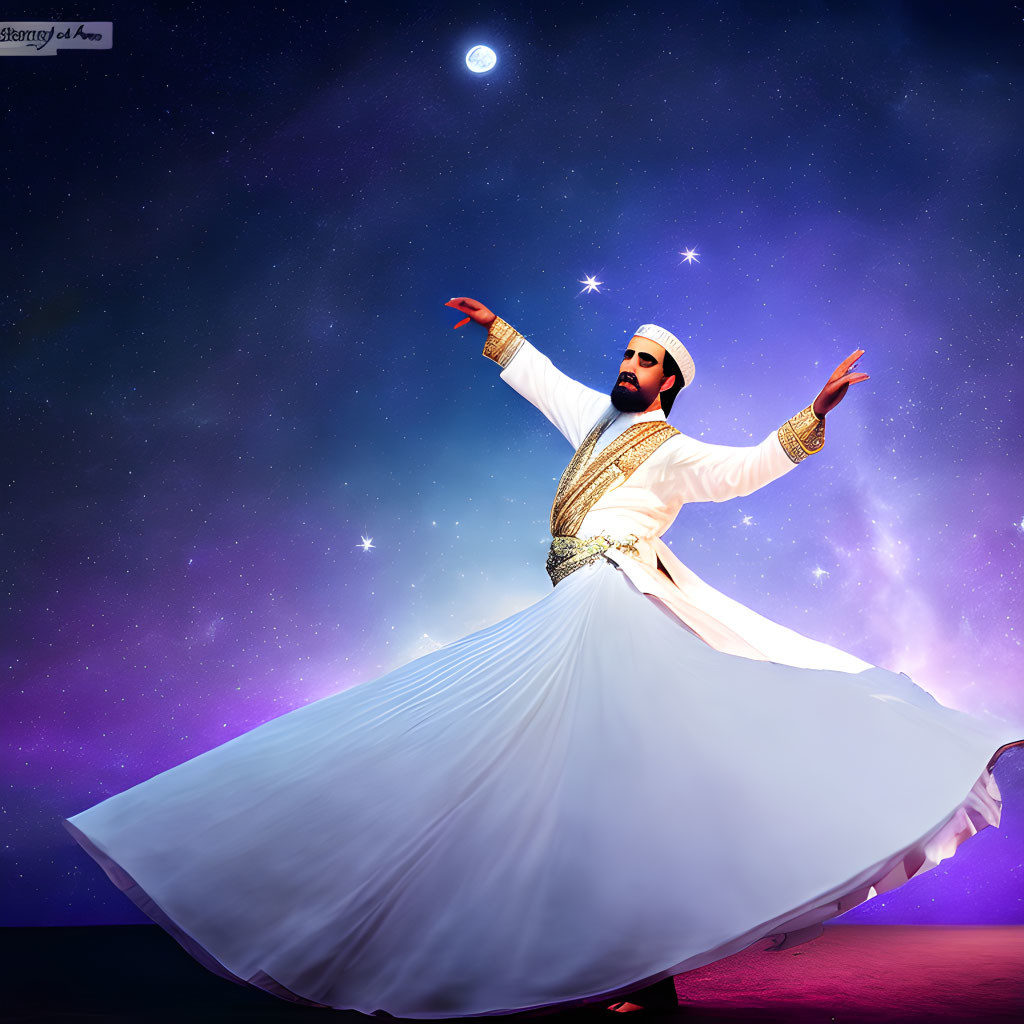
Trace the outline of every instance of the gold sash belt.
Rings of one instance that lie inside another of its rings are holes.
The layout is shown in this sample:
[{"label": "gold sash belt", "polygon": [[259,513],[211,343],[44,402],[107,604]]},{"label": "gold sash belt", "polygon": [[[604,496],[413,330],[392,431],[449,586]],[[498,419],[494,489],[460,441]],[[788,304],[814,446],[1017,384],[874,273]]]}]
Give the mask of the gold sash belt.
[{"label": "gold sash belt", "polygon": [[640,557],[636,545],[638,537],[631,534],[619,540],[601,534],[587,539],[574,536],[557,536],[553,538],[547,558],[546,568],[553,585],[557,586],[559,582],[576,570],[602,557],[608,549],[615,548],[635,557]]},{"label": "gold sash belt", "polygon": [[663,420],[640,422],[629,427],[596,456],[592,458],[598,438],[619,413],[611,406],[594,426],[578,449],[561,477],[551,511],[550,524],[553,538],[547,558],[546,568],[554,586],[577,569],[598,559],[612,547],[638,558],[637,535],[630,534],[621,539],[600,535],[584,538],[576,535],[589,511],[607,491],[622,484],[658,448],[678,432]]}]

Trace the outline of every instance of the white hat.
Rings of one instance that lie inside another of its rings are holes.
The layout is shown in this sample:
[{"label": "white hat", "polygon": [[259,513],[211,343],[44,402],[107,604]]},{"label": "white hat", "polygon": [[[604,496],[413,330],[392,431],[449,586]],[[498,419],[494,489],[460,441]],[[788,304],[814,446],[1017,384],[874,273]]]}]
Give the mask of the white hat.
[{"label": "white hat", "polygon": [[653,324],[645,324],[635,329],[634,336],[640,336],[661,346],[672,356],[679,368],[683,381],[683,388],[689,387],[695,374],[695,364],[687,349],[675,336],[665,329]]}]

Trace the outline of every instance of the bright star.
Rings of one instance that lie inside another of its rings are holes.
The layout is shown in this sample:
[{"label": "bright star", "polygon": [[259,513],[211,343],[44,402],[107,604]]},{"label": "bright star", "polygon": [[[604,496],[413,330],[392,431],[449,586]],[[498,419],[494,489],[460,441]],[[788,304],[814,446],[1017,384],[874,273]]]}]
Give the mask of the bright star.
[{"label": "bright star", "polygon": [[1024,533],[1024,517],[1019,521],[1014,524],[1019,533]]},{"label": "bright star", "polygon": [[823,578],[831,574],[827,571],[819,566],[812,570],[812,574],[815,579],[815,583],[820,585]]},{"label": "bright star", "polygon": [[691,248],[692,249],[687,249],[679,253],[683,258],[683,262],[690,263],[699,262],[698,256],[701,255],[696,250]]},{"label": "bright star", "polygon": [[754,524],[753,516],[748,514],[743,515],[741,521],[744,526],[750,526]]},{"label": "bright star", "polygon": [[363,536],[362,535],[360,544],[356,545],[356,546],[361,548],[366,553],[375,547],[371,537]]},{"label": "bright star", "polygon": [[599,287],[604,283],[597,281],[594,276],[589,276],[579,282],[585,285],[580,294],[586,292],[599,291]]}]

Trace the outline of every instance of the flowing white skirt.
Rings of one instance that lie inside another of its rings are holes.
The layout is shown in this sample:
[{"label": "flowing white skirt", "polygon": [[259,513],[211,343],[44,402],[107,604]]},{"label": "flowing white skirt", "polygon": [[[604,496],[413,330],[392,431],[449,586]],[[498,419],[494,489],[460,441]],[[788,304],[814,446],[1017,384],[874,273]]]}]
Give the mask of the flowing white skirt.
[{"label": "flowing white skirt", "polygon": [[999,822],[1000,794],[986,766],[1000,745],[1020,739],[1020,729],[946,709],[904,676],[876,668],[857,674],[795,668],[718,653],[704,644],[606,560],[580,569],[533,606],[384,676],[290,712],[66,820],[64,825],[128,895],[212,971],[296,1001],[411,1018],[487,1015],[603,999],[721,958],[769,934],[786,944],[812,937],[824,921],[934,865],[976,830]]}]

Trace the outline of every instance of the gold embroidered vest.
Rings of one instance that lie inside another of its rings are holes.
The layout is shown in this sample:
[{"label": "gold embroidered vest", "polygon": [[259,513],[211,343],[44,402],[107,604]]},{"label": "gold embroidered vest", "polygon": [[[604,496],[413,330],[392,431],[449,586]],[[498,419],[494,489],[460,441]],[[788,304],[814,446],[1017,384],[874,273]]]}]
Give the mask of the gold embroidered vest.
[{"label": "gold embroidered vest", "polygon": [[610,547],[618,547],[635,555],[636,536],[617,541],[607,537],[596,537],[582,540],[576,536],[587,514],[607,491],[623,482],[666,441],[679,432],[662,420],[640,422],[632,425],[610,443],[590,462],[591,456],[600,436],[619,413],[612,407],[598,422],[580,445],[560,479],[551,511],[550,526],[553,539],[547,562],[547,571],[555,585],[576,569],[594,560]]}]

